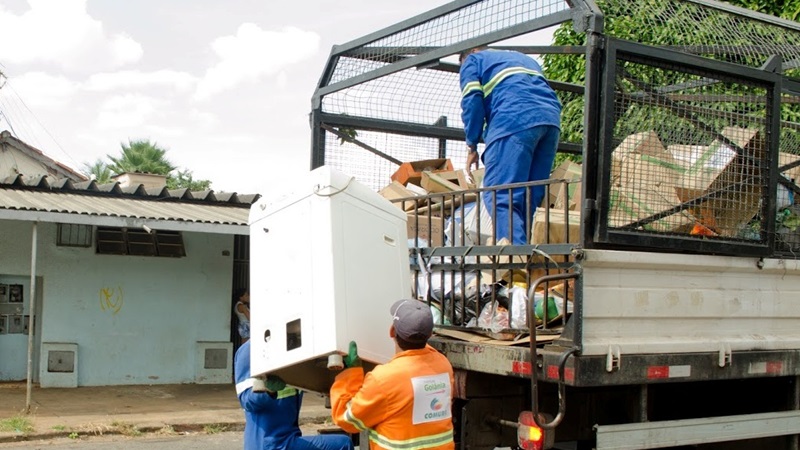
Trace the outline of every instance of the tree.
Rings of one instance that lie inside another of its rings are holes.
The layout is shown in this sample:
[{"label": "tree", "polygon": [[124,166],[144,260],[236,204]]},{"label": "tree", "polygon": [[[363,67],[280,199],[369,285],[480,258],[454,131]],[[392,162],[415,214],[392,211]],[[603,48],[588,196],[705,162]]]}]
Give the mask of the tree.
[{"label": "tree", "polygon": [[91,177],[93,176],[98,183],[103,184],[111,181],[111,177],[125,173],[148,173],[162,175],[167,175],[166,185],[170,189],[177,189],[184,188],[194,191],[210,190],[211,180],[194,180],[192,171],[186,169],[180,170],[166,157],[167,149],[161,147],[148,139],[130,140],[126,143],[121,143],[121,152],[118,158],[107,154],[109,164],[99,159],[91,164],[84,164],[83,173]]},{"label": "tree", "polygon": [[172,189],[185,188],[191,191],[198,191],[209,190],[211,183],[209,180],[194,180],[192,172],[188,170],[178,170],[174,176],[170,175],[167,180],[167,188]]},{"label": "tree", "polygon": [[95,180],[99,184],[105,184],[111,182],[112,173],[107,163],[98,158],[93,164],[85,163],[82,171],[84,175],[87,175],[91,179]]},{"label": "tree", "polygon": [[137,172],[163,175],[167,175],[176,168],[165,156],[167,150],[160,147],[154,142],[146,140],[129,140],[128,144],[121,143],[121,153],[120,157],[107,156],[111,163],[108,167],[117,175],[124,173],[133,173]]},{"label": "tree", "polygon": [[[719,40],[720,32],[719,27],[724,26],[721,19],[713,17],[704,18],[697,14],[698,4],[688,3],[683,4],[650,0],[643,0],[639,2],[621,2],[610,0],[598,0],[598,5],[605,13],[604,28],[607,35],[635,42],[643,42],[653,45],[710,45]],[[585,84],[585,58],[581,55],[550,55],[543,56],[546,75],[550,79],[577,84]],[[584,97],[572,94],[561,94],[563,103],[562,122],[562,139],[571,142],[581,142],[583,138]],[[794,20],[800,17],[800,0],[731,0],[727,3]],[[664,86],[691,80],[691,74],[682,76],[686,78],[681,80],[676,72],[641,71],[630,73],[634,77],[656,86]],[[741,42],[728,40],[724,44],[732,46],[753,44],[746,39],[747,32],[763,35],[770,34],[759,24],[738,22],[731,19],[728,25],[741,37]],[[571,23],[564,23],[554,32],[554,45],[584,45],[585,34],[575,32]],[[621,124],[634,124],[648,113],[635,106],[627,104],[626,117],[617,121]],[[733,53],[725,56],[731,61],[758,67],[762,61],[752,56]],[[800,118],[797,105],[787,105],[782,106],[782,119],[796,121]],[[730,104],[718,104],[716,108],[723,111],[741,111],[742,103],[730,102]],[[675,118],[664,117],[660,120],[674,120],[668,124],[662,124],[662,129],[674,129],[685,125]],[[725,93],[723,85],[708,87],[703,93]],[[738,94],[747,94],[746,88],[740,88]],[[565,156],[559,155],[558,164]]]}]

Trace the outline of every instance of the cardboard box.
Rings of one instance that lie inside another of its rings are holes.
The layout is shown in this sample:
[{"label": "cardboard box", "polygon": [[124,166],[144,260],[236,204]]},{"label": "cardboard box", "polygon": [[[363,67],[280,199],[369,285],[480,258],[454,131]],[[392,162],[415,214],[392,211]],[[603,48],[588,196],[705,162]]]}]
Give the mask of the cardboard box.
[{"label": "cardboard box", "polygon": [[[416,197],[416,193],[408,189],[400,183],[396,181],[391,181],[393,182],[386,186],[378,192],[382,197],[388,200],[392,200]],[[416,204],[416,200],[401,202],[393,202],[393,204],[399,208],[404,209],[412,208]]]},{"label": "cardboard box", "polygon": [[567,196],[569,204],[569,209],[575,210],[580,201],[580,196],[581,186],[580,181],[582,177],[582,165],[569,160],[565,160],[550,174],[550,180],[563,180],[576,181],[568,184],[565,188],[564,183],[551,183],[549,190],[549,203],[551,207],[563,209],[564,201],[564,191],[567,190]]},{"label": "cardboard box", "polygon": [[[676,186],[676,192],[679,199],[684,202],[703,196],[711,192],[724,191],[724,193],[699,205],[691,211],[698,216],[701,210],[705,213],[699,218],[704,226],[723,236],[737,236],[740,228],[748,222],[758,213],[761,194],[760,178],[760,170],[758,166],[721,141],[716,141],[709,145],[696,161],[686,169]],[[745,153],[756,160],[764,160],[766,145],[757,129],[746,129],[735,127],[726,127],[721,133],[743,149]]]},{"label": "cardboard box", "polygon": [[619,161],[625,160],[629,155],[634,154],[657,156],[663,155],[665,152],[664,146],[662,142],[655,131],[649,131],[628,135],[612,153],[612,158]]},{"label": "cardboard box", "polygon": [[[800,160],[800,155],[797,155],[784,152],[779,152],[779,167],[787,165],[796,161]],[[800,165],[782,172],[783,175],[790,180],[793,180],[796,184],[800,183]]]},{"label": "cardboard box", "polygon": [[470,189],[483,187],[483,181],[485,174],[485,168],[481,168],[477,169],[471,171],[472,181],[469,185]]},{"label": "cardboard box", "polygon": [[[548,217],[548,212],[543,208],[537,208],[534,217],[532,226],[531,241],[532,244],[539,244],[576,243],[580,243],[580,225],[581,217],[579,211],[569,211],[568,216],[565,216],[562,210],[551,209]],[[569,222],[567,226],[567,218]]]},{"label": "cardboard box", "polygon": [[[611,189],[610,198],[609,227],[620,228],[663,211],[669,210],[680,203],[672,186],[642,186],[636,187],[622,186]],[[654,221],[643,226],[645,230],[662,232],[669,231],[675,231],[681,228],[694,223],[696,218],[686,210]]]},{"label": "cardboard box", "polygon": [[405,186],[409,183],[415,184],[421,187],[422,172],[426,171],[439,172],[454,171],[451,160],[442,158],[443,159],[435,159],[414,161],[401,164],[395,173],[391,175],[391,179],[400,183]]},{"label": "cardboard box", "polygon": [[407,231],[409,240],[416,237],[427,240],[429,246],[436,247],[443,246],[443,237],[444,219],[440,217],[424,215],[416,215],[410,212],[407,216]]},{"label": "cardboard box", "polygon": [[440,172],[422,171],[421,186],[430,193],[443,193],[459,191],[460,190],[467,189],[467,183],[465,177],[462,172],[463,186],[460,185],[461,181],[458,176],[459,171]]}]

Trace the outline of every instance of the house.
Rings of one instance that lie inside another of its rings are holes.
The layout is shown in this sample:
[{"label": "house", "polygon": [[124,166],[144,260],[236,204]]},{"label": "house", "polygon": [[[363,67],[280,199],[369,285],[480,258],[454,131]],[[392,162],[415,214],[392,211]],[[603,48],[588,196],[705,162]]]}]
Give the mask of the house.
[{"label": "house", "polygon": [[259,195],[166,189],[164,177],[125,173],[112,183],[99,185],[4,131],[0,135],[0,356],[0,381],[32,379],[43,387],[64,387],[135,384],[231,383],[233,342],[232,288],[248,285],[247,221],[250,207]]}]

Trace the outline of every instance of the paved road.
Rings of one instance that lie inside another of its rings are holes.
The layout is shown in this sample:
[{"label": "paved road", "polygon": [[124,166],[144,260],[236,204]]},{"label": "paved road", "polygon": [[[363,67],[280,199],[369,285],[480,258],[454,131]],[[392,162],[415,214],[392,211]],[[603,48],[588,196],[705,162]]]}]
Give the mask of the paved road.
[{"label": "paved road", "polygon": [[[132,437],[118,435],[110,436],[96,436],[76,439],[62,438],[29,442],[7,443],[0,444],[0,450],[20,449],[31,450],[71,450],[75,449],[88,450],[184,450],[207,449],[230,450],[242,450],[243,446],[242,432],[221,432],[216,434],[194,433],[168,435],[148,434]],[[316,434],[319,426],[311,425],[301,427],[303,434]]]},{"label": "paved road", "polygon": [[182,435],[161,436],[157,435],[145,435],[137,437],[115,436],[108,436],[74,439],[62,438],[32,442],[25,442],[0,444],[0,449],[21,449],[32,450],[36,449],[59,450],[75,449],[90,450],[144,450],[148,449],[163,450],[183,450],[206,449],[233,450],[242,450],[243,444],[241,432],[222,432],[214,434],[197,433]]}]

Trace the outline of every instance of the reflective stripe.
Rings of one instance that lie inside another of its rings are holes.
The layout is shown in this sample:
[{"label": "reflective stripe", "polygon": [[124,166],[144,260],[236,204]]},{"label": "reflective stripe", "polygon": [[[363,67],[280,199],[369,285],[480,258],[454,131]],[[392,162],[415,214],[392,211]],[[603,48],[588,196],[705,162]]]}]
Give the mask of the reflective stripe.
[{"label": "reflective stripe", "polygon": [[368,429],[367,428],[362,421],[354,416],[351,410],[351,405],[349,401],[347,408],[344,414],[344,420],[360,431],[364,431]]},{"label": "reflective stripe", "polygon": [[237,396],[239,395],[246,390],[253,387],[254,383],[254,379],[252,378],[248,378],[236,384],[236,388]]},{"label": "reflective stripe", "polygon": [[484,97],[488,97],[496,86],[502,81],[509,76],[517,74],[526,74],[536,76],[542,76],[542,74],[535,70],[522,67],[512,67],[501,70],[492,79],[483,86]]},{"label": "reflective stripe", "polygon": [[473,81],[468,83],[467,83],[462,91],[462,97],[465,97],[473,91],[482,91],[482,87],[478,81]]},{"label": "reflective stripe", "polygon": [[277,399],[280,399],[289,397],[294,396],[298,394],[298,391],[294,388],[288,387],[277,392]]},{"label": "reflective stripe", "polygon": [[[253,388],[255,382],[255,378],[248,378],[236,384],[236,388],[237,396],[244,392],[244,391],[248,389]],[[278,392],[276,398],[279,399],[293,396],[298,394],[298,391],[294,388],[288,387]]]},{"label": "reflective stripe", "polygon": [[435,435],[419,437],[405,440],[393,440],[379,434],[374,430],[369,430],[369,438],[378,445],[389,450],[418,450],[426,448],[437,447],[453,442],[453,432],[451,430]]}]

